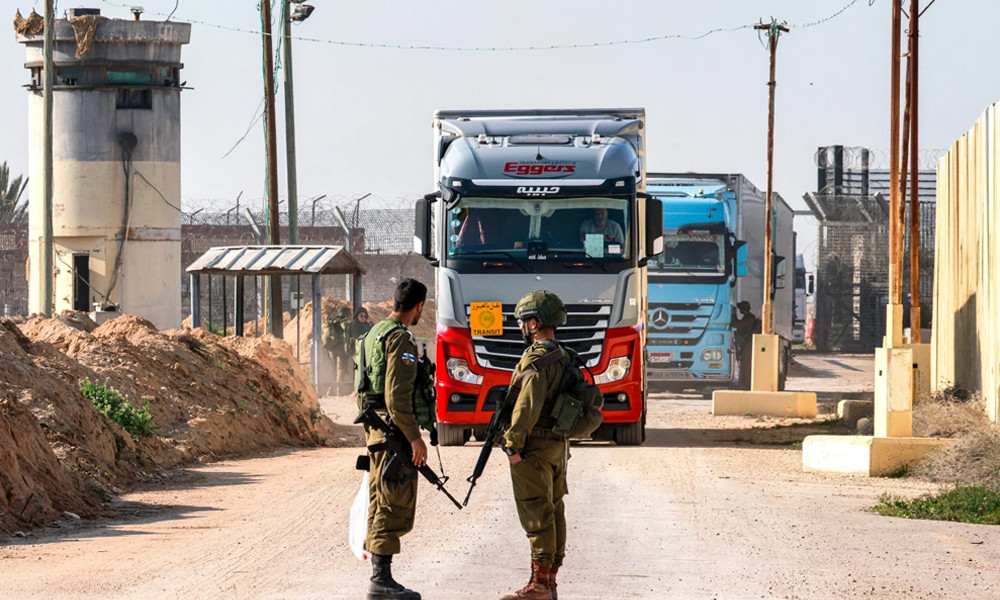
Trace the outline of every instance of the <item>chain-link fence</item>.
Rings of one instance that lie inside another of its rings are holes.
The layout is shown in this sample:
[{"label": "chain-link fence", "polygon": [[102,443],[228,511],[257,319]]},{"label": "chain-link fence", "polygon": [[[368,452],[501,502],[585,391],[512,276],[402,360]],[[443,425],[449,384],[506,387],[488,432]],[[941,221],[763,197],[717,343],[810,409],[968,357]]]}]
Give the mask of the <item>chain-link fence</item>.
[{"label": "chain-link fence", "polygon": [[[888,202],[881,196],[840,196],[807,194],[805,198],[818,220],[818,232],[816,262],[815,339],[817,348],[826,351],[870,352],[881,345],[886,329],[886,305],[888,301]],[[920,205],[920,265],[919,289],[922,320],[929,321],[933,282],[933,263],[935,203],[922,201]],[[910,302],[909,230],[907,225],[903,275],[904,305],[908,309]],[[904,326],[909,326],[909,314],[904,314]]]}]

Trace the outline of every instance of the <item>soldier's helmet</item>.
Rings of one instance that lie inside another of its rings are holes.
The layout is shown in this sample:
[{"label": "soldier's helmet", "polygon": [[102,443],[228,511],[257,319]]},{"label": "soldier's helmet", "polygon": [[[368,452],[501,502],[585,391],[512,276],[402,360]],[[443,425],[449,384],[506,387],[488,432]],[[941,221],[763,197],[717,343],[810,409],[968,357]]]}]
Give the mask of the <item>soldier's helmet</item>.
[{"label": "soldier's helmet", "polygon": [[556,294],[545,290],[540,290],[528,294],[521,298],[515,308],[514,314],[516,319],[523,320],[534,317],[538,319],[542,327],[559,327],[566,323],[567,315],[564,303]]}]

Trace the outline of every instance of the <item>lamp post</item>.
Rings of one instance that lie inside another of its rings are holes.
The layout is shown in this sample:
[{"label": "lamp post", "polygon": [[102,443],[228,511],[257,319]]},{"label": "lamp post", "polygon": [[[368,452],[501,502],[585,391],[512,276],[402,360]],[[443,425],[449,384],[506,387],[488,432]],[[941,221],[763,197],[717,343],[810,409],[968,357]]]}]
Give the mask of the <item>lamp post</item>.
[{"label": "lamp post", "polygon": [[[295,139],[294,103],[293,84],[292,49],[290,28],[291,22],[302,22],[313,12],[314,6],[300,3],[304,0],[283,0],[283,5],[284,73],[285,119],[286,147],[286,161],[288,185],[288,200],[289,240],[292,245],[298,244],[297,189]],[[297,5],[293,14],[291,10],[292,2]]]}]

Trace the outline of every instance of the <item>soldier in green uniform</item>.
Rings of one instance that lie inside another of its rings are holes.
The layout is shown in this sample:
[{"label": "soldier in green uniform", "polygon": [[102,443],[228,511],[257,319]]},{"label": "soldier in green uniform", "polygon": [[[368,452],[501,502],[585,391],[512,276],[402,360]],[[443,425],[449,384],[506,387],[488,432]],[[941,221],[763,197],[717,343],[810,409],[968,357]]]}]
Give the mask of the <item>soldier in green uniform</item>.
[{"label": "soldier in green uniform", "polygon": [[[761,333],[761,320],[752,312],[750,303],[744,300],[737,303],[736,307],[732,311],[732,326],[739,368],[738,389],[751,390],[751,381],[753,350],[753,335]],[[736,315],[738,309],[742,317]]]},{"label": "soldier in green uniform", "polygon": [[521,388],[513,407],[510,426],[504,434],[504,450],[509,458],[514,496],[520,521],[531,545],[531,576],[528,584],[516,592],[503,596],[500,600],[548,600],[556,597],[556,575],[563,562],[566,540],[566,527],[563,498],[567,491],[566,471],[569,454],[568,438],[552,432],[553,420],[551,416],[564,371],[564,362],[555,361],[539,370],[532,368],[532,364],[559,347],[554,338],[555,328],[566,323],[566,313],[563,302],[556,294],[546,291],[537,291],[523,297],[515,307],[515,316],[528,348],[523,355],[513,375],[512,386],[520,380]]},{"label": "soldier in green uniform", "polygon": [[[426,286],[413,279],[405,279],[396,286],[393,311],[389,317],[375,325],[364,337],[358,348],[356,387],[359,391],[359,407],[373,405],[380,416],[403,433],[412,446],[412,462],[418,467],[426,464],[427,448],[421,436],[414,408],[414,392],[417,376],[417,349],[413,338],[407,327],[417,324],[421,316],[427,291]],[[411,468],[400,472],[397,477],[389,478],[383,475],[383,470],[390,458],[388,451],[370,453],[370,479],[368,525],[365,548],[371,553],[373,570],[367,598],[371,600],[390,599],[419,600],[420,594],[403,586],[394,580],[391,573],[392,556],[400,552],[400,537],[412,530],[417,496],[417,471]],[[366,428],[366,445],[371,446],[385,441],[382,432]],[[368,385],[364,385],[359,365],[365,365]]]}]

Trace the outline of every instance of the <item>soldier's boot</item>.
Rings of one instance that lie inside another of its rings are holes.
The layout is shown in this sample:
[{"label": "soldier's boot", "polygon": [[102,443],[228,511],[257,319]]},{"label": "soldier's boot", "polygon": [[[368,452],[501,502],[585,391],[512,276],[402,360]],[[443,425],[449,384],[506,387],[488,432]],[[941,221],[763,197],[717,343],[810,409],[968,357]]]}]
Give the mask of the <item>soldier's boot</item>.
[{"label": "soldier's boot", "polygon": [[367,600],[421,600],[421,595],[417,592],[404,587],[393,579],[391,572],[391,566],[392,556],[372,554],[373,573],[371,577],[367,596]]},{"label": "soldier's boot", "polygon": [[552,600],[557,600],[557,587],[556,578],[559,567],[555,566],[551,568],[549,580],[549,586],[551,593]]},{"label": "soldier's boot", "polygon": [[551,568],[542,566],[533,560],[531,564],[532,569],[529,581],[524,587],[511,594],[502,596],[499,600],[553,600],[552,592],[550,588]]}]

